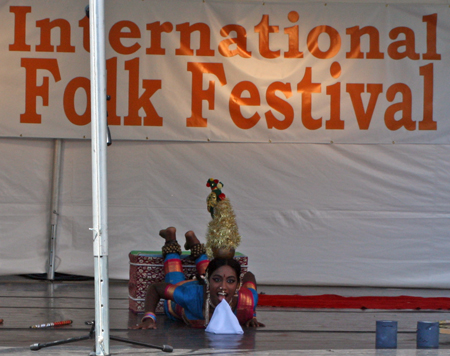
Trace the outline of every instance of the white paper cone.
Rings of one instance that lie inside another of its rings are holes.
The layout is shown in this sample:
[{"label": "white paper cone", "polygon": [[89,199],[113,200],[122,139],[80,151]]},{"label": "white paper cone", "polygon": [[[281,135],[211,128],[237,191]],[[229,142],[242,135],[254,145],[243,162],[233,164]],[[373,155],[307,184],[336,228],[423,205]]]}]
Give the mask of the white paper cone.
[{"label": "white paper cone", "polygon": [[238,321],[227,301],[224,298],[221,303],[217,306],[205,331],[210,333],[219,334],[244,334],[243,330]]}]

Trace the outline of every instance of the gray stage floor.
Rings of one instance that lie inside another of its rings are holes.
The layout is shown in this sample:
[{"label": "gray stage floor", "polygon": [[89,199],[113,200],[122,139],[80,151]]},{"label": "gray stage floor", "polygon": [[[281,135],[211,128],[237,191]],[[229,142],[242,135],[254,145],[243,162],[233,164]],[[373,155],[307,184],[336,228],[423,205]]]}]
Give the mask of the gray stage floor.
[{"label": "gray stage floor", "polygon": [[[128,311],[128,286],[126,281],[110,281],[110,335],[159,346],[168,344],[174,348],[173,355],[320,355],[432,356],[450,355],[450,335],[440,334],[440,349],[430,350],[416,350],[416,331],[417,321],[436,321],[450,319],[450,311],[407,310],[403,311],[312,309],[299,309],[258,307],[258,317],[267,327],[255,330],[245,330],[244,336],[212,336],[199,329],[193,329],[159,316],[157,330],[128,330],[129,326],[136,324],[141,317]],[[37,351],[30,351],[30,345],[89,335],[90,326],[84,323],[94,319],[94,281],[61,281],[53,282],[34,280],[17,276],[0,277],[0,318],[5,320],[0,326],[0,355],[89,355],[96,341],[90,339],[68,344],[43,348]],[[430,297],[449,297],[449,290],[412,290],[345,288],[324,288],[260,286],[259,291],[268,294],[300,294],[304,295],[335,294],[348,296],[377,295],[404,295]],[[398,348],[394,350],[375,350],[375,326],[376,320],[398,320]],[[157,349],[147,348],[110,340],[111,355],[167,354]],[[31,325],[61,320],[73,320],[73,324],[56,328],[30,329]]]}]

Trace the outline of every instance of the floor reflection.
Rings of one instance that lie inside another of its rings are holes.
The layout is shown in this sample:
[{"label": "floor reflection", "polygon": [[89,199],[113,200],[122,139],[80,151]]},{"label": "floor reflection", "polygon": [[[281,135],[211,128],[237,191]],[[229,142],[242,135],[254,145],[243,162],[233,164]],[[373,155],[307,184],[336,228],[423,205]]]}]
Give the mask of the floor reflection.
[{"label": "floor reflection", "polygon": [[225,349],[229,350],[234,349],[243,349],[250,350],[254,349],[255,345],[255,334],[253,330],[244,330],[244,334],[219,334],[205,333],[208,345],[208,348],[217,349]]}]

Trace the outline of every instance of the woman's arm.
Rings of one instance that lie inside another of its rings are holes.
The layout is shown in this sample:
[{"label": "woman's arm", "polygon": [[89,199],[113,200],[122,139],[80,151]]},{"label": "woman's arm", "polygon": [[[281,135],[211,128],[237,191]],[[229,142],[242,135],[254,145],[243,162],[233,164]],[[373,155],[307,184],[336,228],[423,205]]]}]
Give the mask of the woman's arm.
[{"label": "woman's arm", "polygon": [[[256,278],[252,272],[246,272],[244,276],[242,281],[242,285],[245,286],[248,282],[248,287],[257,290]],[[265,325],[257,320],[256,315],[251,319],[249,320],[245,323],[246,328],[247,327],[264,327]]]},{"label": "woman's arm", "polygon": [[164,297],[164,293],[166,288],[168,284],[163,282],[159,283],[151,284],[148,289],[145,300],[145,313],[140,323],[131,328],[134,329],[156,329],[156,320],[155,311],[160,299]]}]

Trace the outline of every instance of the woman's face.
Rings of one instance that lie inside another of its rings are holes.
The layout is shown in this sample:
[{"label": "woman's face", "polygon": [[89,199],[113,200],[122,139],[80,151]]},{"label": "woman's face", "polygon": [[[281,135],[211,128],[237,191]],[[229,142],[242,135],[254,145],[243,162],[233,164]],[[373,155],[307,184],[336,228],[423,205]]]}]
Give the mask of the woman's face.
[{"label": "woman's face", "polygon": [[236,273],[232,267],[225,265],[215,270],[210,277],[209,280],[210,297],[213,305],[216,306],[224,299],[229,303],[230,303],[236,291],[238,284],[238,279]]}]

